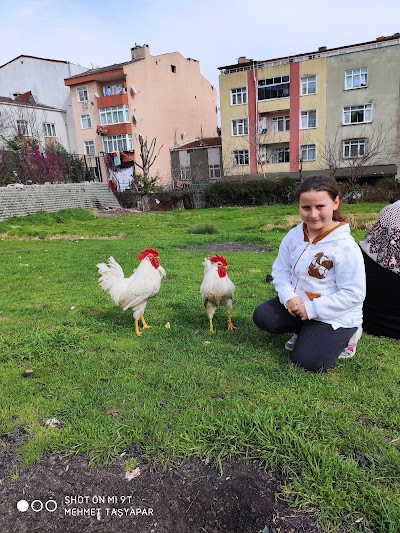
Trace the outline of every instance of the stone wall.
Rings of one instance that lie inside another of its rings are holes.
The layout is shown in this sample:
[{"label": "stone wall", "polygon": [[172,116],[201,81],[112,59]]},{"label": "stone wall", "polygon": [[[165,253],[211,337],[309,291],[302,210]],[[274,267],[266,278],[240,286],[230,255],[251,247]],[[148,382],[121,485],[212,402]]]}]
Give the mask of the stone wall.
[{"label": "stone wall", "polygon": [[23,216],[32,214],[39,211],[53,212],[69,208],[78,208],[119,209],[120,205],[107,183],[89,182],[74,184],[16,185],[11,185],[0,188],[0,221],[13,216]]}]

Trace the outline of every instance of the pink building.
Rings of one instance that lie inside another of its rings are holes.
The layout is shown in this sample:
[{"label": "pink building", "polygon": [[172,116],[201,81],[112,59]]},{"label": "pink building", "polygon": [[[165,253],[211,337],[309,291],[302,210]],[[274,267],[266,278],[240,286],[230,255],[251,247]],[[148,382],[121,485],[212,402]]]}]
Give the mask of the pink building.
[{"label": "pink building", "polygon": [[[159,176],[159,184],[172,185],[169,149],[182,142],[185,138],[212,137],[217,136],[217,91],[201,74],[198,61],[183,57],[178,51],[151,57],[148,45],[132,47],[130,61],[92,70],[67,78],[64,84],[70,87],[78,153],[100,156],[103,180],[110,179],[110,175],[122,183],[132,175],[133,160],[141,164],[139,137],[147,139],[148,145],[156,138],[155,154],[159,153],[150,169],[150,176]],[[135,173],[140,174],[141,170],[137,166]]]}]

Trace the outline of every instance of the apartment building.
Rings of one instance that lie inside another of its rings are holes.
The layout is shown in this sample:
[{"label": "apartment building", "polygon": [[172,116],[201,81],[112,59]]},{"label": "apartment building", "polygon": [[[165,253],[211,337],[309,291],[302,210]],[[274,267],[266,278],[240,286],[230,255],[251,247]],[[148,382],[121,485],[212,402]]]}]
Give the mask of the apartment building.
[{"label": "apartment building", "polygon": [[102,175],[118,184],[124,184],[135,173],[144,173],[135,163],[142,165],[143,141],[146,149],[153,148],[152,164],[148,170],[151,176],[158,175],[160,184],[172,185],[169,149],[182,142],[185,138],[212,137],[217,136],[217,90],[201,75],[198,61],[184,57],[178,52],[152,56],[148,44],[131,48],[131,59],[126,62],[92,70],[66,79],[64,84],[70,88],[78,150],[88,155],[101,155]]},{"label": "apartment building", "polygon": [[25,125],[21,124],[20,129],[30,135],[33,126],[32,119],[40,126],[40,137],[47,142],[58,142],[63,145],[66,150],[72,153],[77,152],[72,111],[69,90],[64,84],[64,78],[86,71],[87,68],[66,61],[42,58],[28,55],[21,55],[0,66],[0,95],[8,116],[12,110],[18,120],[25,121]]},{"label": "apartment building", "polygon": [[317,172],[349,177],[372,176],[396,176],[399,163],[399,141],[400,33],[392,36],[381,37],[369,42],[329,49],[323,45],[315,52],[261,61],[240,57],[237,63],[219,68],[223,166],[225,175],[263,174],[276,176],[283,175],[299,176]]}]

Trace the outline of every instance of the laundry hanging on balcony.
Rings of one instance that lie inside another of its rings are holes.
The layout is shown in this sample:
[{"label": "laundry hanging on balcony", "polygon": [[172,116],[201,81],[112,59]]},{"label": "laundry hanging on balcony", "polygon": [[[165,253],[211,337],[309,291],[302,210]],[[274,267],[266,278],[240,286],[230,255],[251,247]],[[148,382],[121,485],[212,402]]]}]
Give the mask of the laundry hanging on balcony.
[{"label": "laundry hanging on balcony", "polygon": [[121,164],[120,152],[115,152],[111,155],[113,155],[114,162],[114,166],[120,166]]},{"label": "laundry hanging on balcony", "polygon": [[107,128],[103,126],[97,125],[96,132],[99,135],[103,136],[108,134],[108,130]]}]

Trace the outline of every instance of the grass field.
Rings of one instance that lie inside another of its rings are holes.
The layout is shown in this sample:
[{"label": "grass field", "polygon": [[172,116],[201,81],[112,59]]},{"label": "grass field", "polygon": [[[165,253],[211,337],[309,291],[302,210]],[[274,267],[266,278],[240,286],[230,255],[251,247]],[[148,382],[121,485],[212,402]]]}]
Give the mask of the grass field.
[{"label": "grass field", "polygon": [[[349,530],[389,533],[400,531],[399,341],[363,335],[354,360],[341,361],[327,374],[311,374],[292,367],[283,346],[287,336],[271,336],[257,329],[250,319],[255,306],[274,295],[274,288],[265,282],[283,236],[298,219],[295,206],[267,206],[251,209],[214,209],[154,213],[116,218],[95,216],[79,209],[50,214],[42,214],[0,222],[0,393],[1,439],[22,430],[27,433],[18,450],[26,466],[35,463],[45,452],[87,453],[93,464],[103,463],[138,444],[149,461],[165,463],[186,457],[208,458],[221,462],[228,457],[258,458],[260,464],[279,469],[287,478],[282,495],[290,498],[294,504],[315,512],[325,531],[333,531],[342,526]],[[98,286],[96,264],[113,255],[128,276],[137,265],[137,252],[146,247],[156,248],[166,272],[159,295],[148,303],[146,317],[152,328],[144,331],[139,339],[134,335],[132,314],[117,307]],[[203,273],[202,261],[208,252],[187,251],[188,247],[230,242],[267,246],[270,252],[224,252],[236,290],[233,312],[234,332],[227,331],[223,309],[218,310],[214,322],[216,332],[211,335],[199,291]],[[355,240],[360,240],[384,204],[359,204],[342,208],[345,216],[351,215]],[[208,235],[191,232],[202,224],[213,224],[218,232]],[[54,417],[61,422],[62,428],[46,428],[43,422]],[[34,370],[31,378],[21,376],[25,369]]]}]

